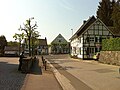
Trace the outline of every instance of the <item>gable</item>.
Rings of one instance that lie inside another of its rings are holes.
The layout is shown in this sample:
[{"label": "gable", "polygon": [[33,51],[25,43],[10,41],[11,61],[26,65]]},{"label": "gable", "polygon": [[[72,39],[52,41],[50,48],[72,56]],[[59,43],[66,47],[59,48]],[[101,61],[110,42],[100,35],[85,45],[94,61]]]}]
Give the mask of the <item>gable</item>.
[{"label": "gable", "polygon": [[112,35],[110,36],[114,35],[112,33],[104,23],[99,19],[96,20],[96,21],[87,28],[83,34],[94,35],[104,35],[102,36],[107,35]]},{"label": "gable", "polygon": [[64,37],[60,34],[50,43],[53,44],[62,44],[60,43],[64,44],[67,44],[67,42]]},{"label": "gable", "polygon": [[94,16],[93,16],[87,20],[85,24],[83,24],[83,25],[80,29],[80,30],[77,34],[78,36],[82,34],[91,24],[95,22],[95,20],[96,20]]},{"label": "gable", "polygon": [[70,39],[71,40],[79,36],[92,24],[92,23],[97,19],[93,16],[89,18],[78,30]]}]

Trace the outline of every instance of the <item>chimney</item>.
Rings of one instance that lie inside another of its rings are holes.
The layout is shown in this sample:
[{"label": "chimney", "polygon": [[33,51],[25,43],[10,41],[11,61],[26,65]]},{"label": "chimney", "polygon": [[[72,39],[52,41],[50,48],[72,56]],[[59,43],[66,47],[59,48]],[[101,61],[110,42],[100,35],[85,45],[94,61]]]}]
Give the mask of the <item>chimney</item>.
[{"label": "chimney", "polygon": [[86,20],[84,20],[83,23],[84,25],[86,22]]}]

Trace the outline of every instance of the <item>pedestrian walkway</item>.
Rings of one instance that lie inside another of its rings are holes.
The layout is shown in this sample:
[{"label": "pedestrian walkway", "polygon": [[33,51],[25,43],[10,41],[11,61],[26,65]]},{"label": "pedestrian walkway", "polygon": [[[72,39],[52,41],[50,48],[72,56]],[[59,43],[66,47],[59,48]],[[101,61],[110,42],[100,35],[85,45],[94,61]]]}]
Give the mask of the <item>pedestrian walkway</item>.
[{"label": "pedestrian walkway", "polygon": [[10,58],[6,57],[0,57],[0,90],[20,90],[20,89],[22,86],[26,77],[26,74],[23,74],[18,71],[18,60],[20,59],[16,58],[8,57]]},{"label": "pedestrian walkway", "polygon": [[41,57],[38,64],[38,61],[35,62],[33,66],[32,71],[30,74],[26,74],[22,73],[19,71],[18,72],[18,68],[19,58],[15,57],[0,57],[0,90],[62,90],[62,89],[58,82],[54,76],[54,74],[52,72],[51,68],[47,67],[47,71],[46,72],[42,66]]},{"label": "pedestrian walkway", "polygon": [[43,65],[42,67],[42,62],[41,57],[39,57],[39,61],[36,61],[33,66],[32,71],[32,73],[28,74],[26,78],[25,82],[21,90],[62,90],[62,89],[58,82],[54,76],[54,75],[48,65],[47,70],[48,71],[45,71]]}]

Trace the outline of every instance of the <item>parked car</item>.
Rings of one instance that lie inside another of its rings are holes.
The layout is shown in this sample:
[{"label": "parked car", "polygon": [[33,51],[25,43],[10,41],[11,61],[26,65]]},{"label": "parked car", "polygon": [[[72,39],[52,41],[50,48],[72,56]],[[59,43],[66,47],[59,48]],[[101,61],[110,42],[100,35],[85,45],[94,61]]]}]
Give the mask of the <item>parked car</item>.
[{"label": "parked car", "polygon": [[93,57],[93,59],[98,60],[100,55],[100,52],[97,52]]},{"label": "parked car", "polygon": [[14,51],[5,51],[4,56],[16,56],[14,57],[19,56],[18,52]]}]

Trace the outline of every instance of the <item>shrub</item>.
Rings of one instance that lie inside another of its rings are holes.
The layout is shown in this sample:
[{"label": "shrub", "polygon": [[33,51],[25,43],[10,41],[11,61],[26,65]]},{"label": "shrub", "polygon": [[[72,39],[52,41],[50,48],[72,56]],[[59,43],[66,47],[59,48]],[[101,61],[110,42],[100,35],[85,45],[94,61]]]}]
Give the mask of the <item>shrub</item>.
[{"label": "shrub", "polygon": [[105,51],[120,51],[120,38],[109,38],[111,39],[106,39],[102,40],[102,50]]}]

